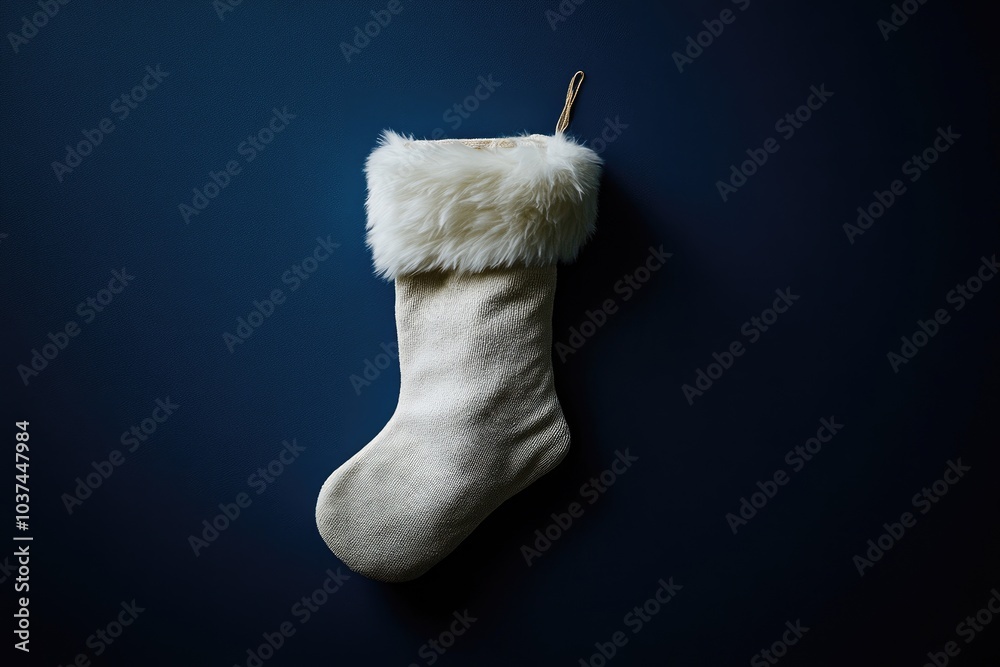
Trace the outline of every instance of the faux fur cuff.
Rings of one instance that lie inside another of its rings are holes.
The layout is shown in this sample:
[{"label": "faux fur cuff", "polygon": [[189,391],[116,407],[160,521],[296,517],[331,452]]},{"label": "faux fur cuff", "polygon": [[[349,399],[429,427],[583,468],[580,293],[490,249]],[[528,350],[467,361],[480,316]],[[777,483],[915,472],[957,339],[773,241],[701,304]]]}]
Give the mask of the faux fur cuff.
[{"label": "faux fur cuff", "polygon": [[490,268],[525,265],[540,266],[573,259],[594,228],[601,161],[596,153],[562,134],[522,136],[479,140],[417,140],[386,130],[367,161],[367,244],[371,248],[377,272],[389,278],[431,270],[481,271]]}]

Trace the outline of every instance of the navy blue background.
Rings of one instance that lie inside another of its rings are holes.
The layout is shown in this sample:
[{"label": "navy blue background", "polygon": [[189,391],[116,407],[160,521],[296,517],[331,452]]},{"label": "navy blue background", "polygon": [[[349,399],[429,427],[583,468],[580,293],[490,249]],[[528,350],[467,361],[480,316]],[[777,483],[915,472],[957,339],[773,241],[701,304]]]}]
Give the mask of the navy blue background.
[{"label": "navy blue background", "polygon": [[[608,662],[615,665],[745,665],[798,619],[811,630],[781,660],[786,665],[919,665],[951,639],[963,648],[955,665],[997,664],[1000,621],[965,645],[955,625],[984,606],[1000,579],[997,521],[998,280],[956,312],[945,295],[998,251],[996,79],[987,69],[992,25],[960,3],[928,2],[886,41],[875,23],[892,12],[888,2],[807,3],[753,0],[744,12],[730,2],[585,2],[551,25],[552,2],[410,2],[348,63],[341,48],[384,2],[245,2],[220,17],[204,2],[68,3],[19,49],[2,44],[0,261],[4,272],[4,433],[13,441],[15,420],[31,421],[31,655],[13,651],[15,664],[67,664],[84,652],[98,665],[243,665],[264,634],[291,620],[297,631],[266,664],[426,665],[420,646],[447,629],[455,610],[478,618],[436,665],[601,665],[594,645],[625,629],[622,617],[671,577],[683,590]],[[423,136],[482,137],[553,130],[569,77],[579,68],[587,73],[570,130],[605,158],[598,231],[575,264],[560,271],[553,336],[561,343],[607,298],[619,308],[565,363],[555,357],[558,392],[573,434],[572,452],[558,469],[499,509],[449,558],[417,582],[391,586],[352,576],[304,625],[289,610],[341,566],[316,533],[312,511],[321,482],[379,431],[394,409],[400,376],[394,362],[358,393],[350,381],[395,338],[392,285],[374,277],[364,242],[364,161],[383,127]],[[950,125],[962,138],[853,245],[842,227],[897,177],[902,164]],[[861,578],[852,560],[958,457],[972,470]],[[831,415],[845,427],[735,536],[725,518]],[[305,451],[196,558],[188,540],[293,438]],[[801,298],[691,406],[680,389],[725,349],[786,287]],[[61,499],[166,397],[182,406],[70,515]],[[157,65],[170,74],[60,183],[51,165],[111,112],[108,105]],[[189,225],[178,211],[280,108],[297,116]],[[136,279],[25,386],[18,369],[123,267]],[[521,552],[625,448],[639,460],[529,567]],[[894,371],[885,357],[940,307],[953,317],[911,361]],[[770,136],[782,147],[725,203],[715,185]],[[230,353],[222,336],[276,287],[288,301]],[[681,73],[671,56],[727,7],[737,19]],[[145,611],[100,657],[86,640],[133,598]],[[787,142],[775,132],[774,121],[803,104],[815,84],[834,94]],[[328,236],[341,246],[293,293],[280,277]],[[626,301],[614,286],[660,246],[674,256]],[[456,127],[443,116],[490,75],[502,84]],[[0,9],[0,29],[15,32],[38,5],[18,0]],[[15,597],[9,559],[1,575],[9,613]],[[609,122],[627,125],[612,142],[595,142]]]}]

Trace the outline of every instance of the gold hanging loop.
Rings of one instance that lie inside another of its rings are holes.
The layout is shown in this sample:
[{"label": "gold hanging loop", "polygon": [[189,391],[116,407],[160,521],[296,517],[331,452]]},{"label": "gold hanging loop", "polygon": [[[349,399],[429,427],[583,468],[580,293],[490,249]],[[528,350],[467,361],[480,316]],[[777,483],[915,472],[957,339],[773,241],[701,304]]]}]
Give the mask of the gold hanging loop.
[{"label": "gold hanging loop", "polygon": [[584,79],[584,71],[577,71],[573,76],[569,84],[566,96],[566,100],[562,112],[559,117],[556,127],[556,133],[562,133],[568,128],[571,114],[571,110]]}]

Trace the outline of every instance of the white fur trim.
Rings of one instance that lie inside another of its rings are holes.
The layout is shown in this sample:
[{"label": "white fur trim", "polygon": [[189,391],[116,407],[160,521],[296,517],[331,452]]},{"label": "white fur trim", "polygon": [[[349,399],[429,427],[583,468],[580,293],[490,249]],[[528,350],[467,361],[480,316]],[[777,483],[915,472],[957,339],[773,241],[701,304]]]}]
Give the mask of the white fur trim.
[{"label": "white fur trim", "polygon": [[545,265],[573,259],[594,228],[601,161],[596,153],[562,134],[521,136],[477,141],[477,148],[458,140],[417,140],[386,130],[380,138],[380,144],[367,159],[367,244],[371,248],[377,273],[393,279],[400,275],[433,270],[452,270],[476,272],[495,267]]}]

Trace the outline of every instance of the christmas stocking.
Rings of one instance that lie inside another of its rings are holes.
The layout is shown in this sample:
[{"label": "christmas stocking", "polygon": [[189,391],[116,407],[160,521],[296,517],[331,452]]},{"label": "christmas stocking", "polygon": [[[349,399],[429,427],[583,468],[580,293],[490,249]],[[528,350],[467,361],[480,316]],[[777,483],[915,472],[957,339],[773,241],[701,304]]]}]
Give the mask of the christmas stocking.
[{"label": "christmas stocking", "polygon": [[572,260],[593,229],[601,161],[594,152],[563,135],[583,72],[574,76],[556,134],[473,140],[416,140],[386,131],[367,161],[367,238],[377,272],[394,281],[401,384],[396,411],[378,435],[326,479],[315,510],[318,529],[330,549],[353,571],[384,582],[415,579],[447,555],[497,507],[556,466],[568,449],[570,437],[553,385],[551,318],[558,260]]}]

